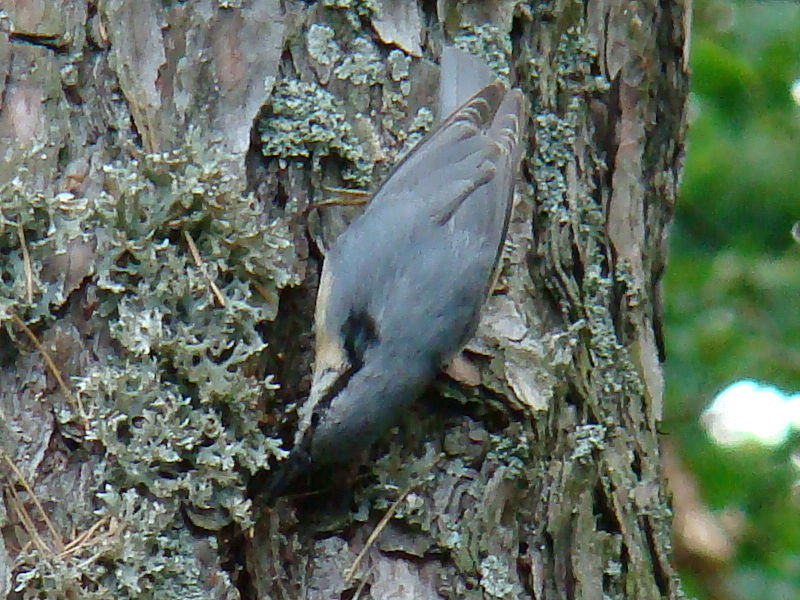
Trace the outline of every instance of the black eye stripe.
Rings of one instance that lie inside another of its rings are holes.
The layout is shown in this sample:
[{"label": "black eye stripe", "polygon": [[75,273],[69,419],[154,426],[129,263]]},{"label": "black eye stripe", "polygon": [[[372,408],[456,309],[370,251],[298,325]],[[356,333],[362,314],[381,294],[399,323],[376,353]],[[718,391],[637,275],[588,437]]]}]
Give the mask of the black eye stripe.
[{"label": "black eye stripe", "polygon": [[363,367],[365,353],[368,348],[378,343],[379,339],[375,320],[364,310],[350,313],[341,330],[343,345],[348,357],[349,367],[340,374],[317,404],[311,417],[311,425],[304,434],[301,445],[308,445],[315,429],[319,424],[323,415],[328,409],[333,400],[348,384],[353,374]]},{"label": "black eye stripe", "polygon": [[353,370],[357,370],[362,367],[364,360],[364,356],[368,348],[376,344],[379,340],[377,326],[371,315],[365,311],[353,312],[349,315],[342,328],[342,335],[344,342],[344,347]]}]

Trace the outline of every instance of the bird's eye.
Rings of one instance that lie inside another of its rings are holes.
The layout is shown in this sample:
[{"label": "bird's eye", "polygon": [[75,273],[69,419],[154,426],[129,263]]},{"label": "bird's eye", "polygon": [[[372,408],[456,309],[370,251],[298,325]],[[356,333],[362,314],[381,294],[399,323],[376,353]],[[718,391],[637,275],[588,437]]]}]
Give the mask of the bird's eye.
[{"label": "bird's eye", "polygon": [[344,342],[344,348],[347,353],[349,361],[355,371],[360,369],[363,364],[365,354],[367,349],[378,341],[379,337],[375,321],[366,311],[352,312],[345,322],[342,331]]}]

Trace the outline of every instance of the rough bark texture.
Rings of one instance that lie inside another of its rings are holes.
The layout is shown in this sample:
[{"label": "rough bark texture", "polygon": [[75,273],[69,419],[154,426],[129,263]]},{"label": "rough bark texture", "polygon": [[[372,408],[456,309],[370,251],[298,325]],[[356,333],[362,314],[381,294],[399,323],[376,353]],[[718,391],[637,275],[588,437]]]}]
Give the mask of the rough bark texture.
[{"label": "rough bark texture", "polygon": [[[0,521],[0,598],[558,598],[647,600],[682,596],[670,559],[670,514],[660,470],[657,433],[662,391],[658,344],[658,286],[680,170],[685,118],[688,8],[684,2],[574,0],[417,3],[391,0],[133,2],[17,0],[0,12],[0,437],[4,478]],[[365,475],[330,474],[340,487],[254,513],[251,496],[259,490],[252,476],[276,463],[308,386],[311,320],[316,280],[324,250],[358,208],[309,206],[330,196],[330,187],[371,188],[433,122],[439,48],[445,38],[469,49],[528,92],[532,118],[500,288],[489,301],[473,349],[483,385],[472,389],[442,378],[397,431],[375,449]],[[348,580],[348,570],[364,546],[367,552]]]}]

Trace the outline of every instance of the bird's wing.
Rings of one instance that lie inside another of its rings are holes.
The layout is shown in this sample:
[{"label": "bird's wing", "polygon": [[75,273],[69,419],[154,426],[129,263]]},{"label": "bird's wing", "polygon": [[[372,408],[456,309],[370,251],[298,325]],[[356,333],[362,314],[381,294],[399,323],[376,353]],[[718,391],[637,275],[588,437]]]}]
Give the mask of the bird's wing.
[{"label": "bird's wing", "polygon": [[512,211],[514,185],[525,144],[524,139],[526,131],[527,114],[524,95],[518,88],[507,93],[497,111],[488,135],[500,150],[497,171],[501,176],[495,183],[495,188],[501,196],[497,200],[503,203],[504,213],[502,232],[495,262],[495,269],[490,286],[489,293],[493,287],[499,271],[502,251],[502,244],[505,239]]},{"label": "bird's wing", "polygon": [[417,214],[440,214],[453,202],[454,198],[465,197],[477,186],[489,180],[493,175],[492,155],[494,151],[486,135],[494,116],[506,93],[504,85],[500,82],[494,82],[481,90],[441,122],[395,166],[368,206],[366,212],[382,210],[385,205],[393,202],[414,203]]},{"label": "bird's wing", "polygon": [[[316,349],[312,397],[324,394],[354,366],[346,346],[344,327],[354,310],[366,310],[374,294],[398,293],[384,288],[383,284],[396,278],[406,262],[416,260],[411,257],[397,257],[388,236],[378,240],[379,247],[368,247],[377,240],[365,240],[363,230],[379,231],[378,222],[395,241],[405,234],[411,237],[424,231],[440,240],[420,239],[419,248],[437,248],[446,252],[449,244],[441,236],[468,236],[478,243],[495,247],[487,267],[473,269],[472,276],[488,287],[492,271],[498,262],[510,212],[513,186],[519,155],[519,140],[524,119],[524,103],[520,90],[507,91],[503,83],[495,82],[486,86],[445,119],[396,166],[365,211],[340,238],[326,258],[319,290],[315,317]],[[418,228],[415,223],[435,226]],[[340,278],[348,284],[336,285]],[[369,315],[380,322],[380,315]],[[454,231],[446,233],[445,225]]]},{"label": "bird's wing", "polygon": [[[491,121],[487,127],[475,118],[469,102],[457,115],[467,108],[457,119],[472,119],[474,124],[481,123],[467,140],[474,155],[473,161],[463,160],[457,164],[452,177],[459,187],[446,190],[449,194],[433,214],[434,221],[444,225],[460,210],[471,213],[460,220],[460,225],[468,231],[482,231],[500,243],[504,238],[511,211],[514,182],[521,154],[521,138],[525,120],[524,98],[520,90],[512,90],[504,93],[498,107],[494,109]],[[499,238],[494,236],[494,232],[481,226],[483,222],[488,229],[502,223]],[[462,208],[469,197],[470,208]],[[444,172],[441,179],[448,179],[448,173]],[[498,222],[496,215],[502,215],[502,220]],[[472,165],[478,163],[478,167],[471,170]]]}]

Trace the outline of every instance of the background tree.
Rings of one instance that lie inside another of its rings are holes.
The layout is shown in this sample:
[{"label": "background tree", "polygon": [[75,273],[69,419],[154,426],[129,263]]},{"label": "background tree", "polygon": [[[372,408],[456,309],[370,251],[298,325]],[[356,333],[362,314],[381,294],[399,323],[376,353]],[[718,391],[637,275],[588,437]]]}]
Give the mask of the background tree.
[{"label": "background tree", "polygon": [[[166,3],[144,2],[52,3],[14,3],[3,16],[0,56],[4,102],[0,114],[0,239],[4,260],[0,282],[2,447],[6,476],[0,591],[6,596],[69,598],[308,597],[354,594],[375,597],[678,598],[681,594],[670,561],[670,516],[660,470],[657,427],[662,403],[657,291],[681,163],[687,86],[687,6],[680,2],[407,2],[350,0]],[[473,389],[443,378],[392,436],[381,444],[350,496],[328,491],[254,514],[249,496],[259,491],[252,476],[275,462],[295,423],[292,409],[308,389],[312,302],[322,253],[356,208],[311,208],[335,187],[371,188],[432,123],[439,51],[445,38],[473,51],[527,92],[533,112],[500,292],[491,298],[472,348],[482,385]]]},{"label": "background tree", "polygon": [[[676,544],[687,592],[705,600],[742,600],[756,597],[772,600],[800,597],[800,527],[788,526],[798,519],[797,468],[792,458],[799,448],[797,430],[783,442],[766,445],[755,439],[733,446],[720,446],[704,429],[708,422],[702,414],[718,392],[739,379],[752,379],[779,387],[788,396],[800,392],[800,322],[797,317],[797,299],[800,288],[800,249],[789,233],[799,214],[797,190],[800,183],[800,121],[798,117],[800,62],[800,4],[776,2],[697,0],[693,17],[691,122],[686,166],[671,239],[670,261],[665,276],[665,324],[668,359],[665,364],[667,399],[663,426],[690,486],[675,486]],[[739,420],[747,424],[765,421],[789,424],[759,397],[751,397],[752,415]],[[695,500],[686,506],[687,519],[679,517],[681,500],[691,487],[696,491]]]}]

